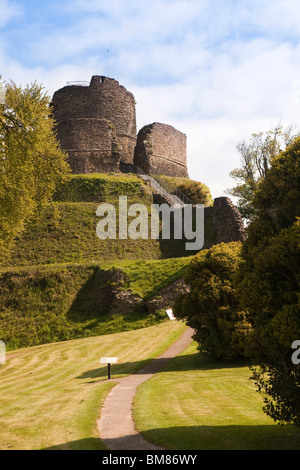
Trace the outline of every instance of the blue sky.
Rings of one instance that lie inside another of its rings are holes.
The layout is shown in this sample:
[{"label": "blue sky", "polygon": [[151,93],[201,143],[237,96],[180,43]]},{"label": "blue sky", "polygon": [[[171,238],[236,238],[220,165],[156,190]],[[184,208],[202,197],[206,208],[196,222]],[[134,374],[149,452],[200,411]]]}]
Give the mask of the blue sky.
[{"label": "blue sky", "polygon": [[233,185],[228,173],[240,163],[235,144],[243,139],[248,140],[253,132],[266,131],[280,122],[285,126],[292,124],[300,128],[300,8],[297,0],[239,0],[129,0],[84,0],[45,1],[0,0],[0,73],[5,81],[11,80],[23,85],[36,81],[43,84],[50,95],[71,80],[89,80],[93,74],[108,75],[108,49],[110,75],[134,94],[137,102],[137,128],[155,121],[167,123],[186,133],[188,146],[188,166],[190,177],[208,184],[214,197],[222,196],[227,188]]}]

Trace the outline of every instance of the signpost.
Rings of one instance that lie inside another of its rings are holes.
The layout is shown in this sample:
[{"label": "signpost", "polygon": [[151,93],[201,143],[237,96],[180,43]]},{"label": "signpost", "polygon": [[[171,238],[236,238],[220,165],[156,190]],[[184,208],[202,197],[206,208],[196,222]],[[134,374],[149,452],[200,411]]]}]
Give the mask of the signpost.
[{"label": "signpost", "polygon": [[111,372],[110,368],[111,364],[116,363],[117,363],[118,359],[117,357],[102,357],[100,360],[100,364],[107,364],[108,368],[108,379],[112,378],[111,377]]}]

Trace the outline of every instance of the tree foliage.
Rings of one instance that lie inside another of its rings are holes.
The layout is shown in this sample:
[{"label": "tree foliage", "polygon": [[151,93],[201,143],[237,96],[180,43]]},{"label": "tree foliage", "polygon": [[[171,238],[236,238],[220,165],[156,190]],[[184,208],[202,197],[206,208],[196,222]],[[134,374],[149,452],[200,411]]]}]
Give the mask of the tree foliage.
[{"label": "tree foliage", "polygon": [[256,216],[251,222],[248,228],[248,236],[241,251],[242,261],[238,271],[236,287],[240,306],[248,311],[247,317],[252,327],[251,332],[248,337],[248,353],[258,367],[253,374],[259,389],[266,394],[265,411],[276,421],[300,424],[300,367],[292,362],[292,343],[300,338],[300,183],[300,141],[298,137],[291,146],[273,160],[265,178],[260,184],[253,201]]},{"label": "tree foliage", "polygon": [[204,184],[193,180],[185,181],[178,185],[178,189],[183,193],[195,204],[203,204],[206,206],[213,206],[213,200],[209,188]]},{"label": "tree foliage", "polygon": [[188,269],[185,279],[191,290],[189,294],[178,296],[175,302],[174,312],[177,318],[186,319],[188,324],[195,330],[194,340],[198,342],[200,351],[216,358],[230,360],[244,357],[244,342],[249,326],[246,320],[245,313],[239,306],[236,296],[233,281],[238,265],[241,245],[238,241],[233,243],[215,245],[210,249],[199,252],[193,259]]},{"label": "tree foliage", "polygon": [[261,181],[265,178],[272,163],[275,158],[292,143],[296,136],[293,133],[293,125],[285,129],[279,125],[267,132],[253,133],[249,143],[242,141],[238,143],[237,148],[241,158],[241,167],[233,170],[229,175],[239,183],[236,186],[226,191],[231,195],[238,198],[237,206],[243,218],[248,220],[252,218],[254,213],[253,199]]},{"label": "tree foliage", "polygon": [[8,255],[15,239],[22,231],[28,219],[49,201],[56,187],[67,176],[69,169],[65,153],[59,148],[54,131],[54,123],[49,105],[50,99],[43,91],[42,87],[35,83],[23,89],[11,83],[5,87],[5,102],[0,103],[0,204],[1,208],[0,221],[0,261]]}]

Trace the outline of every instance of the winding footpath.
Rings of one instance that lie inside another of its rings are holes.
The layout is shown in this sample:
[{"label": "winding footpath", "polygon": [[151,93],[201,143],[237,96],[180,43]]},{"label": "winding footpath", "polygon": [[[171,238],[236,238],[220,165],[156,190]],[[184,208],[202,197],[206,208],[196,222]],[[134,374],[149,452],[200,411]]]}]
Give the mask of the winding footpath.
[{"label": "winding footpath", "polygon": [[192,340],[193,330],[189,327],[179,339],[170,348],[157,358],[152,361],[136,374],[120,379],[116,379],[117,384],[107,396],[101,411],[101,416],[97,424],[101,439],[110,450],[162,450],[164,449],[148,442],[136,431],[132,415],[132,406],[137,387],[149,379],[167,365],[170,360],[178,355],[185,350]]}]

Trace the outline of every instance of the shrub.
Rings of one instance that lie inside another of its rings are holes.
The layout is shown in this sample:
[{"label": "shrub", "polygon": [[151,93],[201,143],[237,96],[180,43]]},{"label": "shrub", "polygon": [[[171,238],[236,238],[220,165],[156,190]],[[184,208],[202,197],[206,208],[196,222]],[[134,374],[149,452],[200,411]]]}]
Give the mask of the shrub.
[{"label": "shrub", "polygon": [[177,297],[174,311],[177,318],[186,319],[188,325],[195,329],[194,339],[198,342],[200,351],[219,359],[231,360],[244,357],[244,341],[249,329],[245,313],[239,306],[237,299],[233,282],[239,261],[241,245],[239,242],[215,245],[211,249],[202,251],[194,257],[188,268],[185,280],[190,287],[191,293]]},{"label": "shrub", "polygon": [[300,373],[299,366],[292,363],[292,343],[300,338],[300,305],[299,301],[300,267],[300,141],[298,137],[289,148],[274,160],[264,180],[260,184],[254,200],[255,217],[248,227],[248,237],[241,252],[242,262],[238,271],[236,289],[241,306],[248,309],[248,319],[252,326],[252,331],[249,337],[249,355],[258,367],[253,374],[259,389],[266,394],[265,412],[276,421],[300,425]]}]

